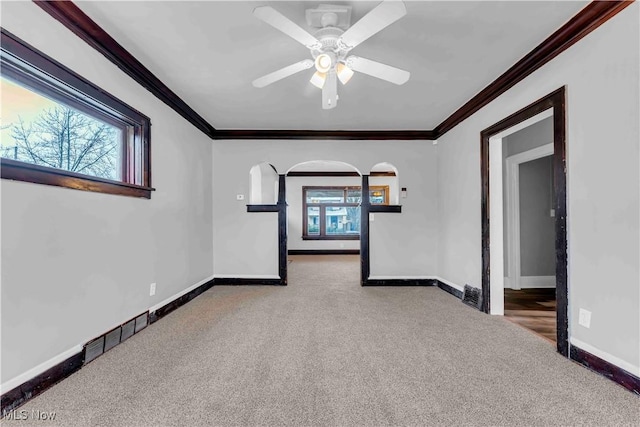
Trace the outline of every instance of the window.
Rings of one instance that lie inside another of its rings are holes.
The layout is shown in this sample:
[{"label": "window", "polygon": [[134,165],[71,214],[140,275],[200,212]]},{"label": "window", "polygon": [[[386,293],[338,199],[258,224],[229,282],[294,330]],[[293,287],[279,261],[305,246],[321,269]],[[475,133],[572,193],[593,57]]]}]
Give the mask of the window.
[{"label": "window", "polygon": [[0,90],[2,94],[2,107],[0,115],[0,149],[2,178],[114,194],[150,198],[150,123],[148,118],[42,53],[34,49],[3,29],[0,56]]},{"label": "window", "polygon": [[[360,233],[360,205],[362,196],[361,187],[303,187],[303,239],[309,240],[314,239],[320,240],[324,239],[347,240],[351,239],[358,240]],[[370,204],[388,204],[388,195],[389,191],[387,186],[371,186],[369,192]]]}]

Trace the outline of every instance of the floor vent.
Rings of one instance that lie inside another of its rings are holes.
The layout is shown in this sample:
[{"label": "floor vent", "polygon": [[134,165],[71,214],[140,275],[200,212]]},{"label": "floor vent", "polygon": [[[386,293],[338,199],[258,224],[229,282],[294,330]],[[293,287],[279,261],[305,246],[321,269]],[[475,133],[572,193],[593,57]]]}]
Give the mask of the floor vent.
[{"label": "floor vent", "polygon": [[85,365],[104,353],[130,337],[144,328],[148,325],[149,312],[146,312],[128,321],[99,337],[91,341],[84,346],[84,363]]},{"label": "floor vent", "polygon": [[466,304],[479,310],[482,310],[482,294],[480,289],[465,284],[463,293],[462,302]]},{"label": "floor vent", "polygon": [[135,333],[139,333],[138,332],[146,327],[148,323],[148,313],[145,313],[135,318]]},{"label": "floor vent", "polygon": [[104,350],[105,352],[109,350],[117,345],[121,342],[121,337],[122,327],[117,327],[117,328],[113,330],[105,335],[105,343]]},{"label": "floor vent", "polygon": [[135,319],[132,319],[132,320],[122,325],[121,343],[127,339],[133,335],[135,331]]},{"label": "floor vent", "polygon": [[104,346],[105,338],[106,337],[102,336],[88,343],[85,347],[85,356],[84,358],[85,364],[90,362],[104,353]]}]

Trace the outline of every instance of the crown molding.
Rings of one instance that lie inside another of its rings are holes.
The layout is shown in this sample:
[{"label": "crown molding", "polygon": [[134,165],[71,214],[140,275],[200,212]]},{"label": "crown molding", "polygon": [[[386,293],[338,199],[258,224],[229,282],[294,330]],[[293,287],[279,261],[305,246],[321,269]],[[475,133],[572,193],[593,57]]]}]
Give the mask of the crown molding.
[{"label": "crown molding", "polygon": [[322,130],[244,130],[228,129],[222,130],[218,129],[215,133],[214,139],[225,139],[229,140],[244,139],[288,139],[311,140],[416,140],[434,140],[435,136],[434,132],[429,130]]},{"label": "crown molding", "polygon": [[560,28],[510,68],[442,122],[433,131],[437,139],[488,104],[519,82],[550,61],[607,21],[636,0],[626,1],[593,1],[584,8]]},{"label": "crown molding", "polygon": [[71,1],[32,0],[41,8],[98,51],[144,87],[203,132],[213,139],[222,140],[261,140],[284,139],[315,140],[436,140],[525,78],[606,22],[636,0],[612,1],[594,1],[590,3],[560,28],[500,76],[453,113],[433,130],[300,130],[216,129],[190,107],[104,30]]},{"label": "crown molding", "polygon": [[71,1],[61,1],[33,0],[35,4],[99,52],[128,75],[209,137],[213,138],[215,128],[197,113],[175,93],[170,89],[137,59]]}]

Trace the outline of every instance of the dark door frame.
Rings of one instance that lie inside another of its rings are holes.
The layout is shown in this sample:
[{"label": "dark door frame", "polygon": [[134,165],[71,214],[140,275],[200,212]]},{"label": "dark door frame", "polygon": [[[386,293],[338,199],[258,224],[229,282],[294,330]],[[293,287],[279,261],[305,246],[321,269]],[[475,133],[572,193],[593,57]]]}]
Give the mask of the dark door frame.
[{"label": "dark door frame", "polygon": [[528,119],[546,110],[553,108],[554,144],[553,165],[554,163],[555,217],[556,277],[557,328],[557,351],[565,357],[569,357],[568,326],[567,239],[566,225],[567,221],[566,198],[566,117],[565,86],[555,91],[489,127],[481,131],[481,172],[482,194],[481,208],[482,214],[482,287],[483,303],[482,310],[486,313],[490,313],[490,233],[489,164],[489,141],[491,137]]}]

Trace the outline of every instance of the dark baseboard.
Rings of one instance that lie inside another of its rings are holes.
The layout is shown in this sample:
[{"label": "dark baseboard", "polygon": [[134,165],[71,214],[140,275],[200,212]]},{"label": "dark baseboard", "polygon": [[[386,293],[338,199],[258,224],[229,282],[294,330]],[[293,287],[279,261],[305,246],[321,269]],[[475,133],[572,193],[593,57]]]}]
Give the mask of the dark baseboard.
[{"label": "dark baseboard", "polygon": [[0,399],[2,411],[1,417],[4,417],[26,402],[77,371],[83,366],[84,360],[84,352],[79,352],[28,381],[2,395]]},{"label": "dark baseboard", "polygon": [[368,279],[363,282],[362,286],[436,286],[436,279]]},{"label": "dark baseboard", "polygon": [[214,284],[215,279],[212,279],[189,292],[170,302],[164,306],[154,311],[149,313],[149,324],[154,323],[158,320],[163,317],[190,301],[204,292],[211,288]]},{"label": "dark baseboard", "polygon": [[0,399],[2,411],[0,417],[4,417],[20,406],[78,370],[91,361],[143,329],[148,325],[155,322],[181,306],[187,303],[213,286],[214,280],[210,281],[179,297],[153,312],[145,312],[85,344],[81,352],[56,365],[39,375],[2,395]]},{"label": "dark baseboard", "polygon": [[279,286],[287,286],[283,279],[267,278],[215,278],[214,281],[215,286],[233,286],[256,285]]},{"label": "dark baseboard", "polygon": [[640,395],[640,378],[630,373],[619,367],[575,346],[571,345],[569,355],[570,359],[607,378],[615,382],[635,394]]},{"label": "dark baseboard", "polygon": [[459,299],[462,299],[463,295],[462,291],[440,281],[441,280],[436,280],[437,284],[438,287],[448,293],[454,296]]},{"label": "dark baseboard", "polygon": [[348,255],[360,255],[360,249],[330,249],[328,250],[288,250],[288,255]]}]

